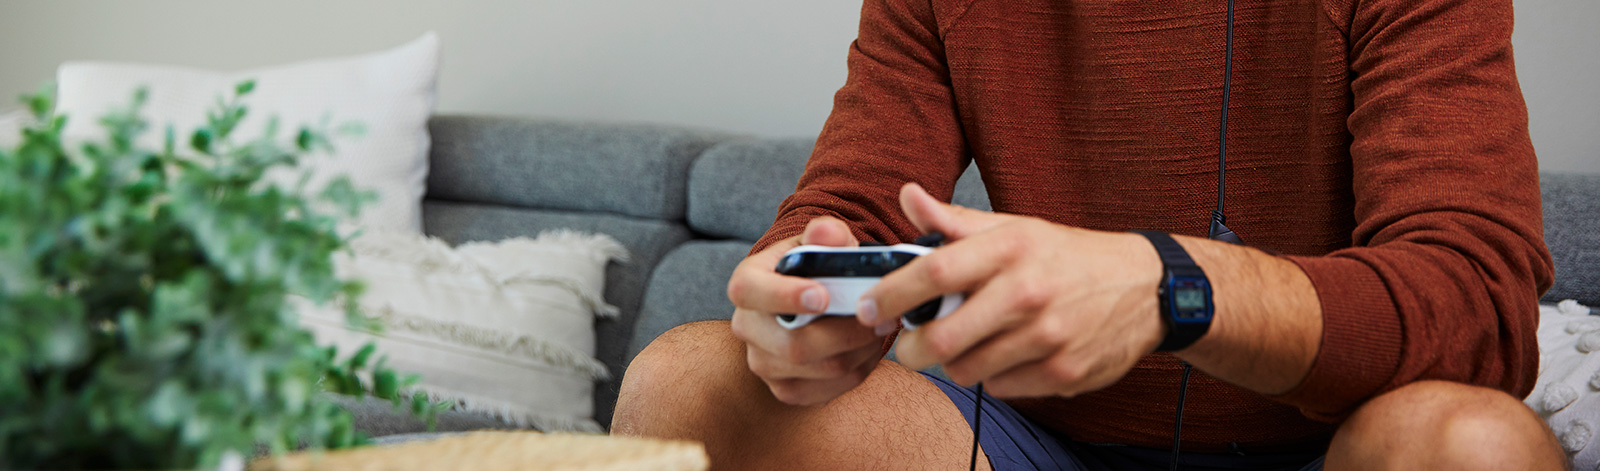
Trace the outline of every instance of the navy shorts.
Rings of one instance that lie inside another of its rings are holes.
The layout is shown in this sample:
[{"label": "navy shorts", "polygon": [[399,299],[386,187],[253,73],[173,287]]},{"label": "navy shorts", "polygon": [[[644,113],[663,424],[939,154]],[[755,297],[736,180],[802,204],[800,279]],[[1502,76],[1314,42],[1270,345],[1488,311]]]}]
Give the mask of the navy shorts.
[{"label": "navy shorts", "polygon": [[[1070,470],[1074,471],[1131,470],[1165,471],[1170,468],[1171,450],[1121,445],[1087,444],[1057,438],[998,399],[985,394],[979,442],[993,468],[998,471],[1027,470]],[[1321,471],[1323,457],[1314,455],[1254,455],[1182,453],[1180,466],[1185,470],[1244,470]],[[975,391],[960,387],[946,379],[924,373],[926,377],[941,389],[959,409],[970,426],[975,404]]]}]

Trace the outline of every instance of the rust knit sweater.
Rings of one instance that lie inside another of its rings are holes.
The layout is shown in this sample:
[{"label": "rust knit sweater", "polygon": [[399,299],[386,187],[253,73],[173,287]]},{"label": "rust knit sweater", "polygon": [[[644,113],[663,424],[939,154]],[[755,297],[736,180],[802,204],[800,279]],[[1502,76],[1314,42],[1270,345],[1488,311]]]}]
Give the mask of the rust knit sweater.
[{"label": "rust knit sweater", "polygon": [[[1538,365],[1536,299],[1551,281],[1551,262],[1542,241],[1537,167],[1511,57],[1511,0],[1246,0],[1238,2],[1227,177],[1229,224],[1251,245],[1290,258],[1310,276],[1324,312],[1323,342],[1307,379],[1287,394],[1268,398],[1198,373],[1189,386],[1183,437],[1186,451],[1223,451],[1232,443],[1249,452],[1323,448],[1336,421],[1373,396],[1420,379],[1444,379],[1492,387],[1522,397],[1532,389]],[[796,234],[819,214],[841,217],[865,240],[904,241],[917,235],[896,204],[899,187],[913,180],[946,200],[967,163],[976,160],[995,210],[1100,230],[1152,229],[1203,237],[1215,201],[1217,130],[1223,69],[1224,1],[986,0],[866,0],[858,39],[848,53],[849,74],[795,194],[782,204],[775,224],[757,248]],[[1169,446],[1181,366],[1171,355],[1151,355],[1108,389],[1070,399],[1050,398],[1010,401],[1018,410],[1057,433],[1084,442]]]}]

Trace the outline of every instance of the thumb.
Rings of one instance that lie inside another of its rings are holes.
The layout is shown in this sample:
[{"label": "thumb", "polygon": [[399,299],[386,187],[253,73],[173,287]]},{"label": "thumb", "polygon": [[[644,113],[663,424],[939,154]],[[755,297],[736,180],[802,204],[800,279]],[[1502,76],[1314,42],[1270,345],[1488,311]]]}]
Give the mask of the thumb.
[{"label": "thumb", "polygon": [[950,240],[958,240],[999,224],[1006,218],[1002,215],[948,204],[941,202],[916,183],[909,183],[902,187],[900,194],[900,203],[904,212],[914,225],[924,233],[938,232],[943,234]]},{"label": "thumb", "polygon": [[840,220],[831,216],[820,216],[809,221],[802,234],[800,240],[800,244],[845,247],[851,247],[859,245],[858,241],[847,224]]}]

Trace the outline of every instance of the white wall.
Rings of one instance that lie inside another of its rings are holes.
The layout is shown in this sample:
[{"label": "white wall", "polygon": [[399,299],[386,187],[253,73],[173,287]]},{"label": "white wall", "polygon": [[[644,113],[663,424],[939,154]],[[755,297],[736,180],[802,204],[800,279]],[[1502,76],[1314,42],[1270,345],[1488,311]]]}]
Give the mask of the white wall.
[{"label": "white wall", "polygon": [[442,48],[439,111],[676,123],[772,135],[815,135],[829,113],[832,95],[845,81],[845,55],[856,32],[861,0],[291,0],[224,1],[206,0],[0,0],[0,96],[13,97],[52,77],[57,63],[71,59],[127,60],[235,69],[317,57],[358,53],[398,45],[431,29],[440,33]]},{"label": "white wall", "polygon": [[[58,62],[70,59],[129,60],[233,69],[380,49],[403,42],[429,29],[439,32],[444,47],[439,109],[445,111],[676,123],[769,135],[814,136],[830,110],[832,93],[844,82],[846,50],[855,33],[861,0],[286,0],[228,1],[206,0],[0,0],[0,98],[32,90],[51,76]],[[1521,80],[1530,110],[1534,141],[1545,170],[1600,173],[1600,25],[1600,0],[1516,0],[1518,28],[1514,38]]]},{"label": "white wall", "polygon": [[1600,0],[1515,0],[1516,27],[1513,36],[1518,76],[1530,114],[1530,132],[1543,170],[1600,174]]}]

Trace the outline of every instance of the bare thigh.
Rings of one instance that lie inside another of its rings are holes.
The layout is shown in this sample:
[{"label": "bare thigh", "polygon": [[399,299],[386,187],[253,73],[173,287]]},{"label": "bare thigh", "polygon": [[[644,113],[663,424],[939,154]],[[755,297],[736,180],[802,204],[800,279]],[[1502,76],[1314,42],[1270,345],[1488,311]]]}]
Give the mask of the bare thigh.
[{"label": "bare thigh", "polygon": [[[696,440],[706,444],[714,469],[963,469],[969,462],[972,433],[965,419],[940,389],[918,373],[885,359],[859,387],[821,406],[797,407],[779,403],[745,364],[745,345],[733,336],[728,321],[707,321],[683,325],[660,336],[634,359],[624,378],[612,424],[612,434]],[[988,469],[987,460],[980,452],[978,469]]]}]

